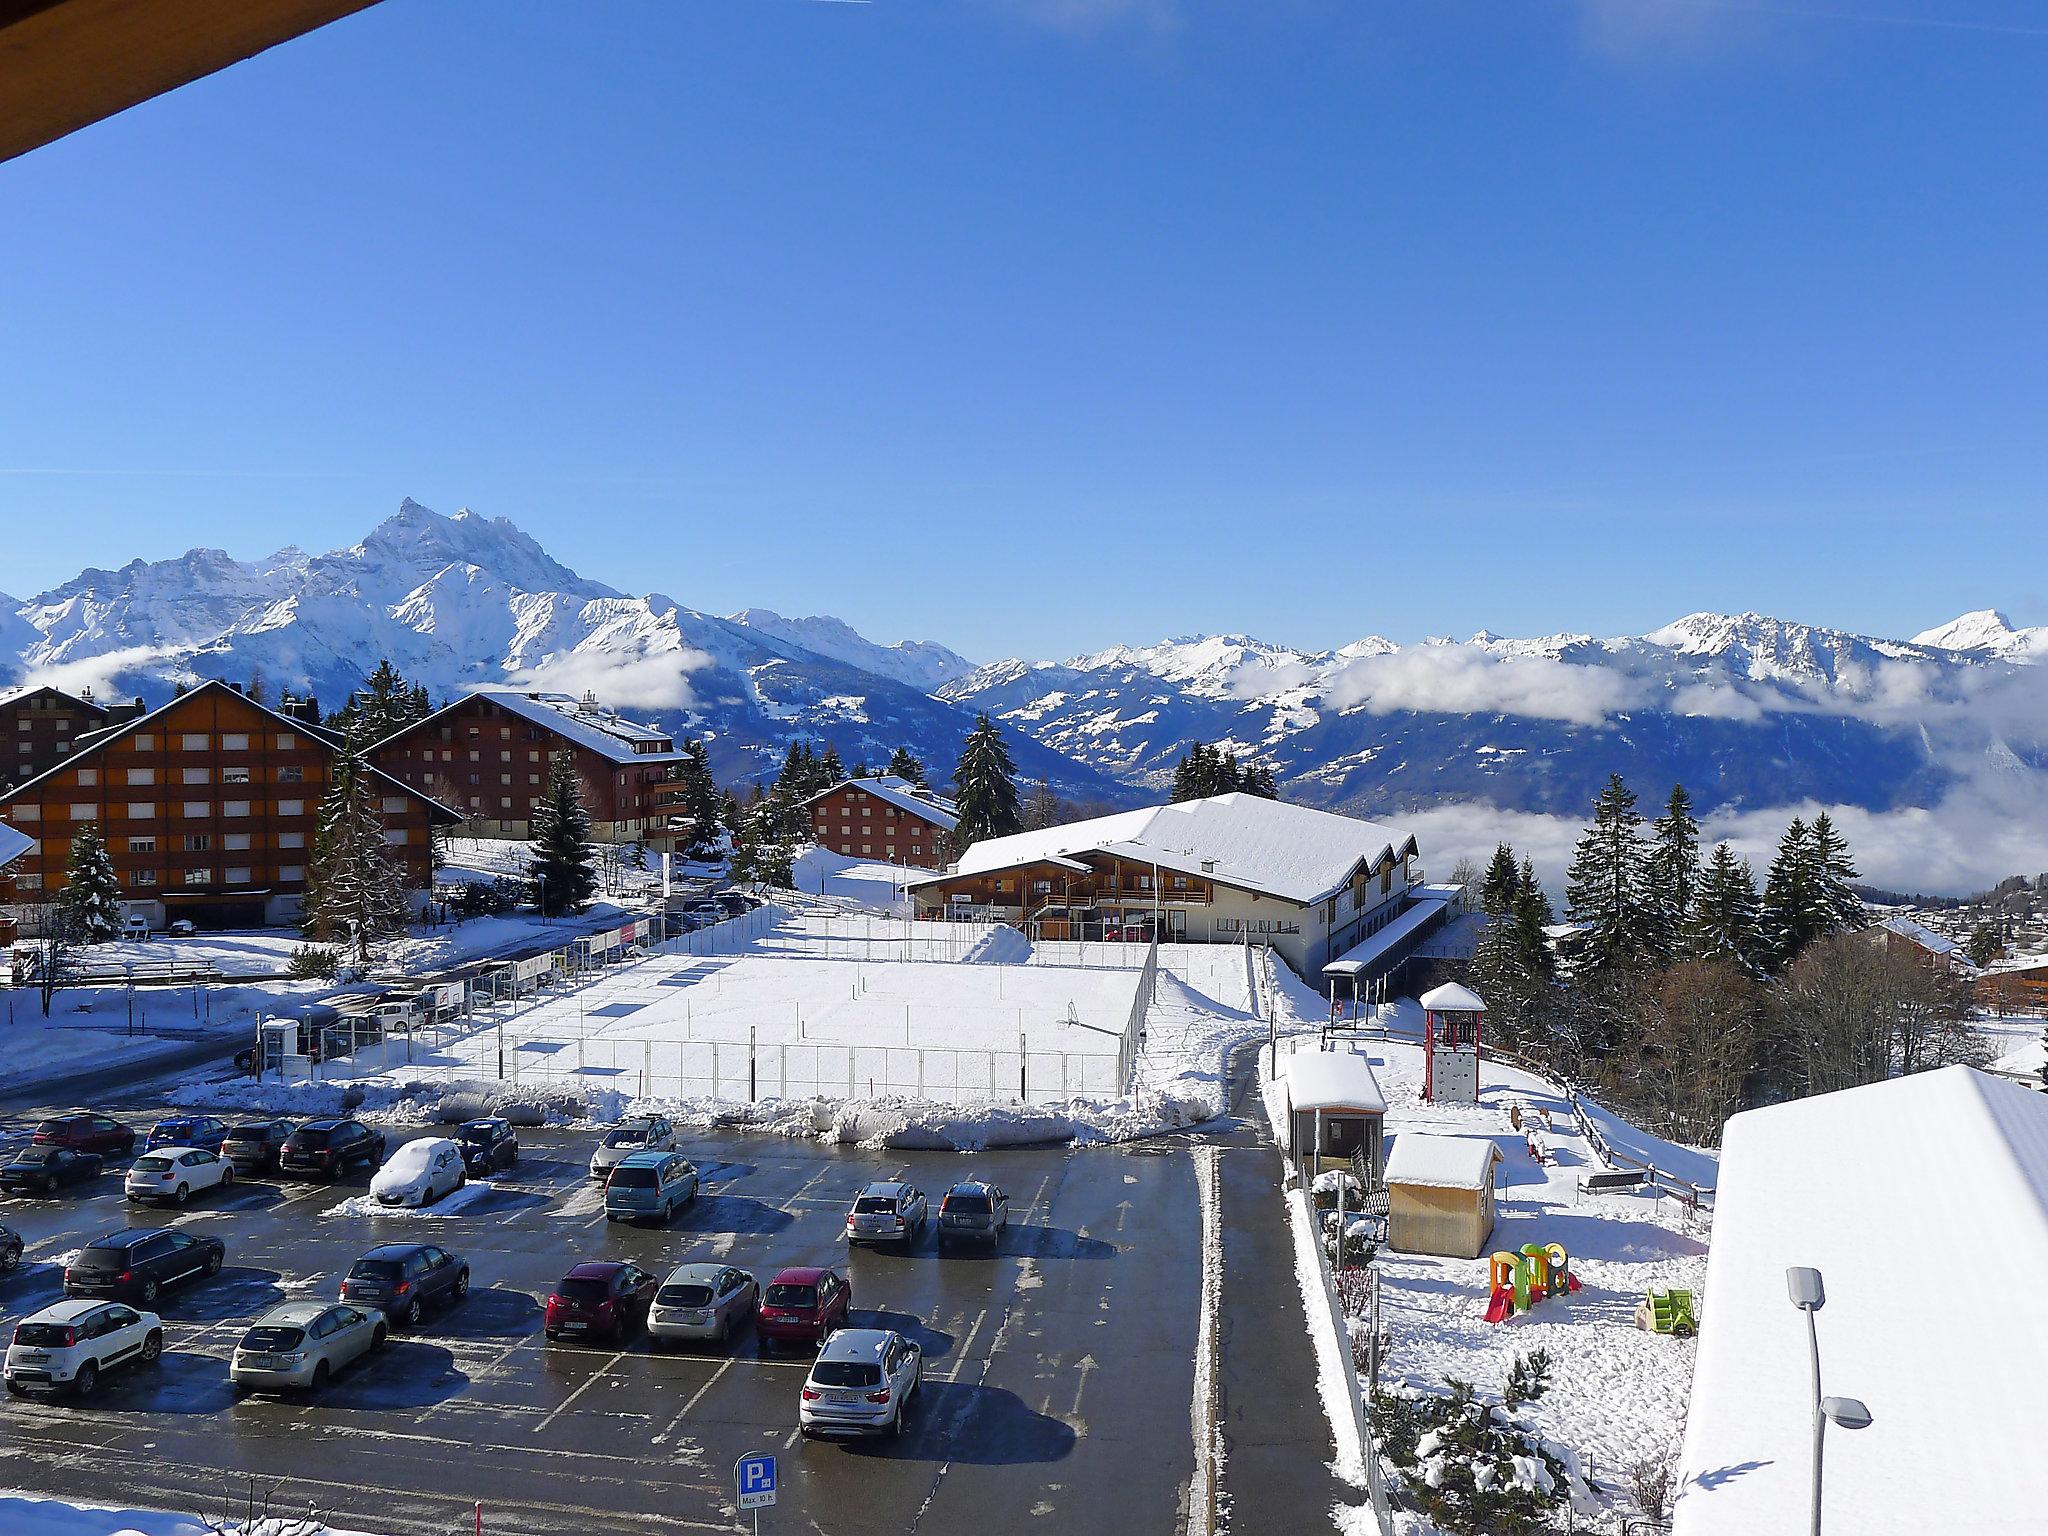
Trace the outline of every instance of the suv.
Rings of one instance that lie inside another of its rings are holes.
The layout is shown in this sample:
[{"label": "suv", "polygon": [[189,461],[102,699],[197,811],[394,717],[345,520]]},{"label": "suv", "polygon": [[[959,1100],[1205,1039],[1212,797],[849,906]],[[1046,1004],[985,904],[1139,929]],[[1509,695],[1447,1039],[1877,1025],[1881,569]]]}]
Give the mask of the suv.
[{"label": "suv", "polygon": [[74,1151],[70,1147],[44,1145],[25,1148],[0,1169],[0,1191],[53,1195],[59,1185],[92,1180],[99,1176],[103,1168],[102,1158],[96,1153]]},{"label": "suv", "polygon": [[928,1219],[928,1203],[923,1193],[914,1186],[900,1181],[882,1181],[868,1185],[856,1198],[846,1219],[845,1234],[848,1243],[911,1242],[924,1228]]},{"label": "suv", "polygon": [[133,1152],[137,1138],[135,1130],[104,1114],[90,1110],[77,1109],[40,1121],[31,1140],[36,1145],[67,1147],[76,1151],[98,1153],[102,1155],[124,1156]]},{"label": "suv", "polygon": [[694,1165],[677,1153],[656,1151],[631,1152],[612,1169],[605,1186],[604,1204],[607,1220],[657,1218],[664,1223],[673,1219],[676,1210],[695,1201],[700,1178]]},{"label": "suv", "polygon": [[462,1300],[470,1285],[470,1269],[464,1260],[435,1245],[396,1243],[371,1248],[351,1268],[340,1284],[339,1300],[364,1310],[379,1311],[392,1320],[417,1327],[427,1306]]},{"label": "suv", "polygon": [[127,1363],[153,1364],[164,1348],[162,1326],[157,1315],[118,1303],[67,1299],[45,1308],[17,1324],[5,1357],[5,1385],[11,1394],[24,1395],[32,1391],[58,1392],[67,1388],[80,1398],[90,1395],[105,1370]]},{"label": "suv", "polygon": [[664,1116],[648,1115],[625,1120],[608,1132],[590,1160],[589,1170],[592,1178],[604,1180],[613,1168],[633,1152],[645,1150],[675,1151],[676,1137],[672,1124]]},{"label": "suv", "polygon": [[281,1148],[295,1130],[294,1122],[284,1119],[273,1119],[235,1126],[229,1129],[222,1141],[220,1151],[239,1174],[263,1173],[277,1169]]},{"label": "suv", "polygon": [[992,1250],[998,1247],[1007,1228],[1008,1202],[1006,1193],[987,1180],[969,1179],[957,1183],[947,1190],[941,1200],[937,1238],[941,1252],[952,1242],[986,1242]]},{"label": "suv", "polygon": [[301,1173],[333,1179],[338,1178],[350,1163],[361,1161],[374,1166],[382,1162],[386,1146],[384,1136],[351,1119],[323,1119],[309,1122],[291,1133],[280,1147],[278,1162],[280,1173]]},{"label": "suv", "polygon": [[460,1127],[457,1136],[467,1171],[472,1175],[481,1176],[513,1167],[519,1159],[520,1148],[516,1133],[509,1121],[497,1118],[471,1120]]},{"label": "suv", "polygon": [[203,1147],[220,1148],[230,1129],[224,1120],[213,1116],[182,1115],[165,1117],[155,1124],[144,1143],[144,1151],[153,1150],[161,1147],[198,1148]]},{"label": "suv", "polygon": [[63,1283],[66,1297],[100,1297],[153,1304],[164,1288],[197,1276],[216,1276],[224,1265],[225,1249],[223,1241],[173,1228],[128,1229],[100,1237],[78,1252],[64,1270]]},{"label": "suv", "polygon": [[901,1431],[903,1416],[921,1388],[922,1360],[920,1347],[894,1330],[851,1328],[834,1333],[824,1344],[801,1389],[799,1427],[805,1437],[824,1434],[877,1434],[893,1437]]}]

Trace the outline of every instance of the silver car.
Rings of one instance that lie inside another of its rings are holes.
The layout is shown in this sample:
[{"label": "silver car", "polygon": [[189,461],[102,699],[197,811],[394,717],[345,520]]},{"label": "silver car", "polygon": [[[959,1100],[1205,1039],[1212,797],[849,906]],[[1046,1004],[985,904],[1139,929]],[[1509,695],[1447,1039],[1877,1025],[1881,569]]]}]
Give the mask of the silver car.
[{"label": "silver car", "polygon": [[333,1374],[385,1344],[389,1328],[381,1313],[350,1305],[308,1300],[280,1304],[249,1328],[233,1352],[229,1375],[234,1386],[250,1390],[277,1391],[295,1388],[319,1390]]},{"label": "silver car", "polygon": [[922,1233],[928,1218],[928,1204],[925,1195],[913,1185],[900,1181],[882,1181],[868,1185],[856,1198],[846,1219],[846,1238],[849,1244],[893,1242],[909,1242]]},{"label": "silver car", "polygon": [[922,1364],[920,1346],[892,1330],[847,1328],[834,1333],[822,1347],[801,1390],[799,1431],[805,1436],[837,1434],[894,1436],[900,1432],[905,1414],[921,1388]]},{"label": "silver car", "polygon": [[590,1160],[589,1171],[593,1179],[605,1180],[615,1166],[633,1152],[646,1150],[675,1151],[677,1138],[671,1122],[664,1117],[649,1115],[623,1121],[606,1134]]},{"label": "silver car", "polygon": [[759,1287],[754,1277],[745,1270],[715,1263],[697,1262],[678,1265],[660,1285],[647,1319],[647,1333],[657,1346],[672,1341],[724,1343],[752,1322],[759,1306]]}]

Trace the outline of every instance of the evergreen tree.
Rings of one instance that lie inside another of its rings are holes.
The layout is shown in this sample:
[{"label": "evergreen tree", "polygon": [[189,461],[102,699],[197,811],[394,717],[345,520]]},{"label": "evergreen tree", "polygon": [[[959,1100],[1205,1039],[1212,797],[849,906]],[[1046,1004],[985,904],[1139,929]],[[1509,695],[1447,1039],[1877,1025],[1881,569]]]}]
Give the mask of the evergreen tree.
[{"label": "evergreen tree", "polygon": [[1981,969],[2000,956],[2004,948],[2004,940],[1998,924],[1986,921],[1978,923],[1971,932],[1965,946],[1965,953],[1971,964]]},{"label": "evergreen tree", "polygon": [[1845,841],[1836,830],[1828,813],[1823,812],[1816,816],[1809,832],[1814,881],[1829,932],[1854,932],[1869,926],[1864,902],[1853,892],[1852,883],[1860,877],[1849,855]]},{"label": "evergreen tree", "polygon": [[1513,910],[1523,955],[1532,972],[1547,982],[1555,970],[1547,929],[1555,923],[1555,915],[1549,899],[1537,877],[1533,861],[1525,857],[1521,864]]},{"label": "evergreen tree", "polygon": [[1717,844],[1701,873],[1689,916],[1679,935],[1679,959],[1727,962],[1752,978],[1765,974],[1767,949],[1752,868],[1724,842]]},{"label": "evergreen tree", "polygon": [[328,723],[356,736],[370,746],[432,712],[425,687],[408,683],[388,658],[381,658],[361,688]]},{"label": "evergreen tree", "polygon": [[1512,913],[1520,884],[1518,870],[1512,849],[1505,842],[1497,845],[1480,884],[1480,901],[1483,910],[1489,914],[1502,915]]},{"label": "evergreen tree", "polygon": [[1587,974],[1612,976],[1636,970],[1652,953],[1660,915],[1648,889],[1645,851],[1636,799],[1618,774],[1611,776],[1596,801],[1592,824],[1581,836],[1567,874],[1568,917],[1588,929],[1583,944]]},{"label": "evergreen tree", "polygon": [[986,711],[977,714],[975,726],[965,739],[954,776],[955,796],[959,820],[954,836],[960,849],[987,838],[1006,836],[1020,829],[1021,815],[1014,779],[1015,768],[1001,731]]},{"label": "evergreen tree", "polygon": [[334,770],[321,804],[303,908],[303,927],[309,939],[353,945],[358,963],[368,963],[377,941],[404,928],[405,914],[402,871],[391,855],[375,789],[359,748],[363,737],[352,734],[335,760]]},{"label": "evergreen tree", "polygon": [[706,746],[700,738],[689,738],[681,745],[681,760],[671,771],[673,780],[682,786],[678,802],[679,808],[692,822],[683,851],[687,857],[704,858],[717,848],[723,809],[719,791],[714,779]]},{"label": "evergreen tree", "polygon": [[1699,875],[1699,827],[1692,813],[1692,800],[1682,784],[1674,784],[1663,812],[1653,824],[1648,862],[1648,877],[1652,897],[1659,911],[1657,952],[1666,959],[1675,953],[1681,933],[1691,911]]},{"label": "evergreen tree", "polygon": [[906,746],[899,746],[892,754],[887,767],[887,773],[920,787],[927,787],[926,771],[921,761]]},{"label": "evergreen tree", "polygon": [[1817,857],[1809,828],[1803,820],[1795,817],[1787,827],[1766,877],[1763,901],[1763,930],[1768,958],[1774,970],[1790,964],[1810,942],[1831,930],[1831,917],[1825,892],[1821,889]]},{"label": "evergreen tree", "polygon": [[75,942],[90,945],[118,937],[122,921],[120,885],[106,843],[97,823],[87,822],[74,831],[66,867],[66,883],[56,902],[60,923]]},{"label": "evergreen tree", "polygon": [[1243,793],[1271,800],[1277,800],[1279,795],[1273,769],[1266,762],[1254,760],[1244,772],[1239,787]]},{"label": "evergreen tree", "polygon": [[260,665],[252,668],[244,690],[247,698],[260,705],[266,702],[268,686],[266,677]]},{"label": "evergreen tree", "polygon": [[841,758],[835,746],[828,743],[824,752],[817,759],[811,794],[832,787],[844,781],[848,776],[844,769]]},{"label": "evergreen tree", "polygon": [[791,849],[783,839],[771,796],[756,801],[743,812],[736,832],[730,873],[733,880],[788,889],[794,885]]},{"label": "evergreen tree", "polygon": [[571,752],[552,753],[542,799],[534,807],[531,822],[533,854],[527,870],[537,883],[541,910],[545,917],[583,910],[597,889],[589,818]]}]

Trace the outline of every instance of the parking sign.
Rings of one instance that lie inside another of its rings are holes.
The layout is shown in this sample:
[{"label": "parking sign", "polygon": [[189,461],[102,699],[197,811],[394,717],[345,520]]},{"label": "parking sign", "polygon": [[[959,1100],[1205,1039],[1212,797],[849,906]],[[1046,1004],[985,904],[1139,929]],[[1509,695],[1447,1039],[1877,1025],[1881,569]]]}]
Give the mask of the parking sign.
[{"label": "parking sign", "polygon": [[777,1502],[777,1470],[774,1455],[757,1453],[740,1457],[735,1463],[734,1474],[738,1508],[743,1511],[772,1506]]}]

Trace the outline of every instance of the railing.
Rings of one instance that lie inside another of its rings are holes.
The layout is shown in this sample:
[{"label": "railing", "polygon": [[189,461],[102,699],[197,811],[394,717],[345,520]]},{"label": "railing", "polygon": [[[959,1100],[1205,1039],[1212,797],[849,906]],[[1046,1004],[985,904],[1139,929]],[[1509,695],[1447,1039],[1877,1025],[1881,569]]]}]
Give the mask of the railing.
[{"label": "railing", "polygon": [[1139,980],[1120,1041],[1117,1062],[1119,1093],[1128,1093],[1132,1090],[1137,1058],[1144,1044],[1146,1016],[1156,997],[1159,943],[1156,936],[1147,948]]}]

